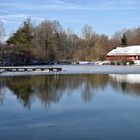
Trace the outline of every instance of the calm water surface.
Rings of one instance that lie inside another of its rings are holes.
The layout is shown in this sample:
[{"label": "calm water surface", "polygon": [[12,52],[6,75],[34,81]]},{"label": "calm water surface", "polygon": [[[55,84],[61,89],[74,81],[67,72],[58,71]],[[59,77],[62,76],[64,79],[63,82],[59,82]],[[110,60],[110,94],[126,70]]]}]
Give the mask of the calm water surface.
[{"label": "calm water surface", "polygon": [[29,76],[4,77],[0,77],[0,140],[73,140],[123,140],[125,139],[130,140],[140,140],[140,74],[78,74],[77,75],[73,74],[66,75],[61,75]]}]

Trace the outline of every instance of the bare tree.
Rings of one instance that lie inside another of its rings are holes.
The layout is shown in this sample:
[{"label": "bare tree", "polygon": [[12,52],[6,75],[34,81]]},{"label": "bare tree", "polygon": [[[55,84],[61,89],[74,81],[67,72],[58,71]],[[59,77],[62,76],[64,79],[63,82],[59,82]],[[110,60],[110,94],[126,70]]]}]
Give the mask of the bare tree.
[{"label": "bare tree", "polygon": [[91,60],[90,54],[91,56],[91,50],[95,45],[95,40],[97,35],[96,34],[93,30],[93,27],[89,25],[86,24],[83,28],[82,31],[82,35],[86,45],[86,49],[87,55],[86,56],[86,60]]},{"label": "bare tree", "polygon": [[3,41],[5,36],[5,31],[3,22],[0,21],[0,45]]}]

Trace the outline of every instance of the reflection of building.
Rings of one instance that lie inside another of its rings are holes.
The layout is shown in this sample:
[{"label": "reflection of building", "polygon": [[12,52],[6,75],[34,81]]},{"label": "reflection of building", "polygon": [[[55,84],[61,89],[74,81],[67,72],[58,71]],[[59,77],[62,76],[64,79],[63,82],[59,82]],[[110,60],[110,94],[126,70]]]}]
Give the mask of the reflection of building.
[{"label": "reflection of building", "polygon": [[118,82],[124,82],[132,84],[140,84],[140,74],[109,74],[109,75],[112,79],[117,81]]},{"label": "reflection of building", "polygon": [[140,45],[138,45],[136,46],[121,47],[119,47],[117,48],[112,50],[107,54],[106,59],[112,62],[115,62],[128,61],[140,60]]}]

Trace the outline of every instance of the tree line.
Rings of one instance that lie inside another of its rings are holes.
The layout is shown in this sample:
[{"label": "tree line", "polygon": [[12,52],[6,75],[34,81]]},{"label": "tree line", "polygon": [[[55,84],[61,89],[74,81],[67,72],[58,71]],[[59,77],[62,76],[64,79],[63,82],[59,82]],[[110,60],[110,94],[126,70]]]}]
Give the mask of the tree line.
[{"label": "tree line", "polygon": [[[19,51],[20,50],[28,52],[30,55],[37,59],[57,61],[78,61],[82,60],[82,61],[86,60],[88,61],[105,60],[105,57],[108,52],[114,48],[121,46],[132,45],[139,45],[140,43],[140,28],[135,28],[126,30],[122,30],[115,33],[112,37],[108,37],[107,35],[103,34],[99,34],[94,31],[92,26],[90,25],[84,25],[81,31],[81,35],[79,36],[72,31],[70,30],[65,30],[62,26],[58,21],[45,20],[40,23],[36,25],[35,25],[31,19],[32,18],[27,18],[21,25],[16,31],[17,32],[12,33],[10,37],[6,40],[7,46],[13,46],[14,49]],[[2,22],[0,25],[0,42],[4,34],[4,30]]]},{"label": "tree line", "polygon": [[130,83],[126,81],[117,81],[119,80],[113,78],[108,75],[104,74],[96,74],[90,75],[86,74],[82,75],[78,74],[76,76],[68,75],[59,75],[37,76],[25,77],[27,76],[19,77],[18,76],[12,77],[0,77],[0,105],[4,103],[5,96],[5,88],[9,89],[9,92],[15,95],[20,102],[24,105],[24,107],[30,108],[32,103],[32,99],[35,98],[39,99],[45,106],[45,107],[49,107],[54,103],[58,103],[60,100],[64,95],[68,95],[72,96],[72,94],[77,94],[77,92],[73,92],[79,89],[79,93],[81,97],[81,98],[85,103],[89,103],[92,101],[94,101],[94,97],[96,97],[97,90],[104,91],[108,84],[109,85],[115,90],[120,91],[121,89],[121,93],[128,95],[134,96],[136,97],[140,97],[140,84],[138,83]]}]

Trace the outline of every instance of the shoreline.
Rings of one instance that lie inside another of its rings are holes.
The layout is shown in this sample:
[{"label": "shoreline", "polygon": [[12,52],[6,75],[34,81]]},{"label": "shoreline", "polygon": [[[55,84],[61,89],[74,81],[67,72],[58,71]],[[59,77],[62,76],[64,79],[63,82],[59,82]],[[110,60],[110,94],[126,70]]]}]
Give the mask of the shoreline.
[{"label": "shoreline", "polygon": [[[60,71],[26,71],[10,72],[0,72],[0,77],[7,76],[34,76],[45,75],[62,74],[140,74],[140,66],[133,66],[135,65],[129,66],[112,65],[54,65],[50,67],[54,68],[58,67],[63,69]],[[50,66],[45,66],[46,68]],[[35,67],[37,67],[36,65]],[[43,65],[42,67],[44,67]]]}]

